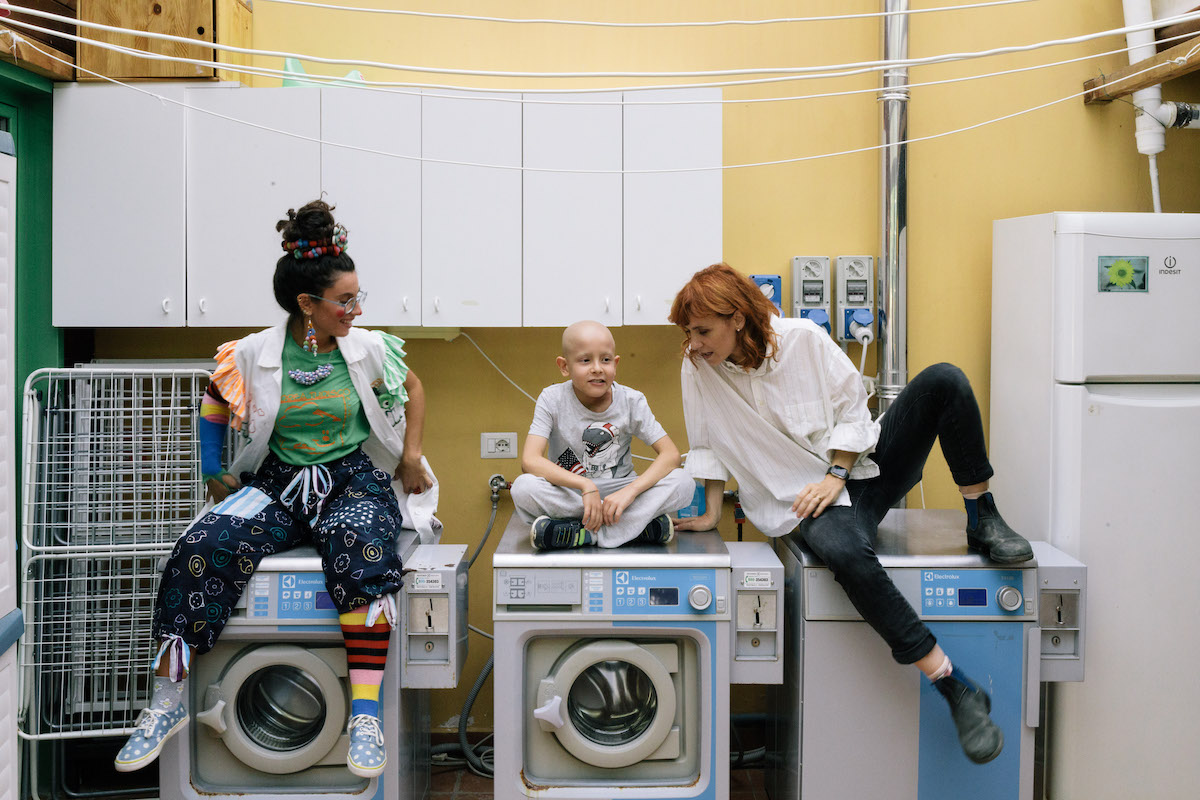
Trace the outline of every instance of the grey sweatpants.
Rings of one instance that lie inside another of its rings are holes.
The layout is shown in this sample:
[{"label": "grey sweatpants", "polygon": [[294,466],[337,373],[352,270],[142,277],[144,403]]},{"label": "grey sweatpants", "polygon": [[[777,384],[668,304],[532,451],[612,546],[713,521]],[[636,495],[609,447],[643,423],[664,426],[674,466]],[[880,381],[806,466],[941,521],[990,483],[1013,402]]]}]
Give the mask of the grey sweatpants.
[{"label": "grey sweatpants", "polygon": [[[617,523],[601,527],[596,533],[599,546],[608,548],[617,547],[636,538],[653,519],[664,513],[673,517],[682,508],[688,505],[693,497],[695,482],[682,468],[677,468],[639,495],[625,510]],[[542,478],[524,473],[513,481],[510,492],[515,506],[522,519],[531,524],[536,517],[544,515],[560,519],[581,519],[583,515],[583,499],[578,490],[557,486]],[[636,473],[620,479],[596,479],[594,482],[602,498],[632,483],[637,478]]]}]

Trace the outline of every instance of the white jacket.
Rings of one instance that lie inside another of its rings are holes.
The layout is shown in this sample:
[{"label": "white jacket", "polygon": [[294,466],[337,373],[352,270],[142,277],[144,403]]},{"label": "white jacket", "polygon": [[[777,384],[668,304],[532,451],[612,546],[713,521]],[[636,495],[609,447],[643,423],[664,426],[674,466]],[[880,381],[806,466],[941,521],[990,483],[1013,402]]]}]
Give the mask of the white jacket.
[{"label": "white jacket", "polygon": [[[237,342],[234,357],[244,385],[242,433],[243,445],[229,467],[229,472],[238,477],[244,471],[255,472],[266,458],[280,405],[282,388],[282,353],[287,332],[285,323],[245,337]],[[397,402],[385,411],[373,388],[384,386],[386,348],[378,332],[353,327],[347,336],[338,338],[338,345],[369,423],[370,435],[361,448],[376,467],[391,474],[401,460],[406,424],[404,404]],[[417,530],[422,543],[438,543],[443,525],[435,516],[440,486],[424,455],[421,462],[433,482],[433,487],[419,494],[407,494],[398,480],[392,483],[402,515],[404,527]]]}]

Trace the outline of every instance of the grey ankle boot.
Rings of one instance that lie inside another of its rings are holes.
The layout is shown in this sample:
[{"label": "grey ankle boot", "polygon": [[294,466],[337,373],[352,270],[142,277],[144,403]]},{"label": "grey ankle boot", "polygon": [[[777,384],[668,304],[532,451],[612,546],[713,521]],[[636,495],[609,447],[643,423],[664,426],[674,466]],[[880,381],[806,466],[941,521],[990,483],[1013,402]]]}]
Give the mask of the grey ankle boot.
[{"label": "grey ankle boot", "polygon": [[1032,547],[1026,539],[1009,527],[998,511],[991,493],[987,492],[977,499],[977,522],[974,528],[967,527],[967,540],[970,547],[978,550],[995,562],[1009,564],[1025,562],[1033,557]]},{"label": "grey ankle boot", "polygon": [[1003,747],[1003,733],[990,718],[990,698],[985,692],[966,677],[954,672],[932,683],[934,687],[947,699],[957,731],[960,745],[969,759],[978,764],[988,763],[999,755]]}]

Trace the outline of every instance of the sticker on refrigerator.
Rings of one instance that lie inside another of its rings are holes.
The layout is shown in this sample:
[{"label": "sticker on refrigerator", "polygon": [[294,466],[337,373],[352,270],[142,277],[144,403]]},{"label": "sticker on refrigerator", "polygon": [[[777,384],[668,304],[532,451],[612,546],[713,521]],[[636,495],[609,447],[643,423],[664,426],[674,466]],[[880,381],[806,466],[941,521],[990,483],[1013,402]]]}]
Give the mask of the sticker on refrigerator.
[{"label": "sticker on refrigerator", "polygon": [[1147,292],[1148,257],[1143,256],[1099,256],[1098,261],[1098,291],[1103,292]]}]

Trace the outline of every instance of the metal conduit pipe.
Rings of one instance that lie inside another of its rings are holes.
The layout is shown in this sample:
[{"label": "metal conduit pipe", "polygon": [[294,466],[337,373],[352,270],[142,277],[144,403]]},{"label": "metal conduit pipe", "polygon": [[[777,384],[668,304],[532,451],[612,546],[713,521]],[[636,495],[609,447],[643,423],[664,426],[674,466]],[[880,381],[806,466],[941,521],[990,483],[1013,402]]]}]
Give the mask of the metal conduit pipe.
[{"label": "metal conduit pipe", "polygon": [[[909,97],[907,68],[888,66],[882,74],[881,106],[883,147],[881,151],[881,240],[878,282],[879,335],[879,380],[877,386],[879,410],[882,415],[907,383],[906,287],[907,283],[907,112]],[[883,0],[884,61],[907,59],[908,29],[908,0]]]}]

